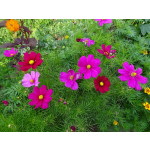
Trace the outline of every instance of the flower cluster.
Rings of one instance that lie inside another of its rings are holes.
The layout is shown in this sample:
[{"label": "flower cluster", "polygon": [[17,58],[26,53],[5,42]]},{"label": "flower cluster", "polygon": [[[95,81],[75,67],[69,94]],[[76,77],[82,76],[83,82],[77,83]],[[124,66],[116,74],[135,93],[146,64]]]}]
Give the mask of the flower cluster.
[{"label": "flower cluster", "polygon": [[15,32],[19,30],[19,25],[17,20],[16,20],[11,19],[7,21],[6,24],[7,29],[11,30],[9,31],[14,31]]}]

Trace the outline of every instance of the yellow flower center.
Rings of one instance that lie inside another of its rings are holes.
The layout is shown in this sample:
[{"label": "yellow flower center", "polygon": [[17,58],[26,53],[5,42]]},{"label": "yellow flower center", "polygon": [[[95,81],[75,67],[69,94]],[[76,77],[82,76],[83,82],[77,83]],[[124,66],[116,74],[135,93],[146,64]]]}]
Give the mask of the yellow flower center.
[{"label": "yellow flower center", "polygon": [[132,75],[130,76],[135,77],[136,75],[136,73],[134,72],[130,74]]},{"label": "yellow flower center", "polygon": [[11,57],[13,54],[10,54]]},{"label": "yellow flower center", "polygon": [[29,81],[32,83],[34,83],[34,80],[32,79]]},{"label": "yellow flower center", "polygon": [[106,19],[101,19],[104,20]]},{"label": "yellow flower center", "polygon": [[100,85],[103,86],[105,84],[102,82],[100,82]]},{"label": "yellow flower center", "polygon": [[118,122],[114,120],[113,124],[116,125],[118,124]]},{"label": "yellow flower center", "polygon": [[30,60],[29,63],[30,65],[34,64],[34,60]]},{"label": "yellow flower center", "polygon": [[149,109],[149,104],[146,104],[145,107],[145,109]]},{"label": "yellow flower center", "polygon": [[74,77],[73,76],[72,74],[70,77],[70,78],[72,81]]},{"label": "yellow flower center", "polygon": [[88,43],[88,40],[85,40],[86,43]]},{"label": "yellow flower center", "polygon": [[43,99],[43,95],[40,95],[39,98],[41,101]]},{"label": "yellow flower center", "polygon": [[91,67],[91,65],[87,65],[87,69],[90,69]]},{"label": "yellow flower center", "polygon": [[103,53],[109,55],[108,52],[105,52]]}]

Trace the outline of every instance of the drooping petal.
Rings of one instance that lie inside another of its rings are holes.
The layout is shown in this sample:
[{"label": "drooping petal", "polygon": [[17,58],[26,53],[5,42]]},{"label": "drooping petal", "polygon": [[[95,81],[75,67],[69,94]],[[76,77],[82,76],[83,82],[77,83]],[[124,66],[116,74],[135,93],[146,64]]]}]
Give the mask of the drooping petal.
[{"label": "drooping petal", "polygon": [[19,68],[23,71],[28,71],[32,66],[33,65],[25,65]]},{"label": "drooping petal", "polygon": [[104,52],[102,50],[98,49],[97,50],[98,52],[104,55]]},{"label": "drooping petal", "polygon": [[137,90],[141,90],[142,89],[139,83],[138,82],[137,80],[135,83],[135,89]]},{"label": "drooping petal", "polygon": [[29,101],[29,105],[36,105],[38,101],[39,100],[34,100],[30,102]]},{"label": "drooping petal", "polygon": [[49,104],[43,101],[41,107],[43,109],[45,109],[49,107]]},{"label": "drooping petal", "polygon": [[106,51],[109,53],[110,53],[111,47],[111,45],[109,45],[106,47]]},{"label": "drooping petal", "polygon": [[130,66],[128,62],[124,62],[123,65],[124,69],[129,72],[130,68]]},{"label": "drooping petal", "polygon": [[73,85],[72,84],[71,80],[68,79],[65,83],[65,86],[69,88]]},{"label": "drooping petal", "polygon": [[87,65],[87,63],[86,56],[82,56],[79,60],[77,65],[80,67],[86,67]]},{"label": "drooping petal", "polygon": [[99,23],[100,26],[103,26],[103,22],[101,20]]},{"label": "drooping petal", "polygon": [[34,85],[34,84],[29,81],[23,82],[23,79],[22,81],[22,85],[25,87],[30,87]]},{"label": "drooping petal", "polygon": [[36,61],[35,62],[32,66],[32,69],[36,69],[38,65],[39,66],[42,64],[43,60],[41,59]]},{"label": "drooping petal", "polygon": [[145,84],[149,81],[148,80],[147,78],[140,75],[138,75],[135,77],[140,83]]},{"label": "drooping petal", "polygon": [[128,82],[128,86],[132,88],[136,87],[135,86],[136,80],[134,77],[131,77]]},{"label": "drooping petal", "polygon": [[77,90],[78,89],[78,85],[76,81],[74,81],[72,86],[71,87],[72,90]]},{"label": "drooping petal", "polygon": [[75,73],[75,77],[74,75],[75,80],[82,79],[82,74],[80,73]]},{"label": "drooping petal", "polygon": [[66,82],[68,79],[68,74],[65,72],[61,72],[60,75],[60,81],[62,82]]},{"label": "drooping petal", "polygon": [[130,79],[130,77],[129,76],[121,75],[123,76],[119,76],[119,79],[122,81],[126,81]]},{"label": "drooping petal", "polygon": [[46,85],[42,85],[40,89],[40,95],[45,95],[47,91],[47,86]]},{"label": "drooping petal", "polygon": [[84,75],[84,79],[89,79],[91,76],[91,70],[90,69],[88,70],[87,71]]},{"label": "drooping petal", "polygon": [[129,75],[129,71],[128,73],[125,69],[118,69],[118,72],[123,75]]},{"label": "drooping petal", "polygon": [[90,65],[91,65],[94,60],[94,56],[91,54],[89,54],[87,58],[87,64]]}]

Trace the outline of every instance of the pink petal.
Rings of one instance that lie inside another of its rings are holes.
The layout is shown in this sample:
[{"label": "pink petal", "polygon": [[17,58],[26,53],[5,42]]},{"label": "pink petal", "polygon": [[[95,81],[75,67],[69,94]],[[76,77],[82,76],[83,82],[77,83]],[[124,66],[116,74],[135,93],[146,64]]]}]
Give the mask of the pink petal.
[{"label": "pink petal", "polygon": [[119,76],[120,80],[122,81],[126,81],[130,79],[130,77],[129,76],[121,75],[123,76]]},{"label": "pink petal", "polygon": [[87,43],[87,46],[90,47],[91,43]]},{"label": "pink petal", "polygon": [[82,74],[86,73],[88,69],[85,67],[80,67],[78,71]]},{"label": "pink petal", "polygon": [[32,79],[35,79],[35,71],[31,71],[31,75]]},{"label": "pink petal", "polygon": [[106,51],[109,53],[110,53],[111,47],[111,45],[109,45],[106,47]]},{"label": "pink petal", "polygon": [[27,51],[25,54],[24,52],[24,60],[29,61],[30,59],[30,55]]},{"label": "pink petal", "polygon": [[41,54],[39,53],[38,52],[35,58],[35,60],[40,60],[41,58]]},{"label": "pink petal", "polygon": [[98,49],[97,50],[98,52],[104,55],[104,52],[102,50]]},{"label": "pink petal", "polygon": [[43,102],[41,106],[42,109],[45,109],[49,107],[49,104],[43,101]]},{"label": "pink petal", "polygon": [[103,19],[93,19],[96,21],[101,21]]},{"label": "pink petal", "polygon": [[139,76],[142,72],[142,69],[140,68],[139,67],[136,71],[135,69],[135,73],[139,74]]},{"label": "pink petal", "polygon": [[40,94],[40,89],[38,87],[34,87],[33,92],[35,94],[39,96]]},{"label": "pink petal", "polygon": [[38,65],[39,66],[42,64],[43,60],[41,59],[36,61],[35,62],[32,66],[32,69],[36,69]]},{"label": "pink petal", "polygon": [[75,75],[75,71],[71,69],[69,69],[67,73],[69,76],[72,75],[74,76]]},{"label": "pink petal", "polygon": [[39,100],[36,105],[35,108],[35,109],[41,106],[42,104],[42,100]]},{"label": "pink petal", "polygon": [[24,82],[22,79],[22,85],[25,87],[30,87],[34,85],[34,84],[29,81]]},{"label": "pink petal", "polygon": [[35,60],[36,54],[34,51],[30,53],[30,60]]},{"label": "pink petal", "polygon": [[100,26],[103,26],[103,22],[101,20],[99,23]]},{"label": "pink petal", "polygon": [[78,89],[78,85],[76,81],[74,81],[73,85],[71,87],[72,90],[77,90]]},{"label": "pink petal", "polygon": [[94,79],[95,78],[98,76],[98,72],[92,68],[91,69],[91,75]]},{"label": "pink petal", "polygon": [[132,88],[134,88],[137,81],[136,80],[134,77],[131,77],[128,82],[128,86]]},{"label": "pink petal", "polygon": [[101,46],[103,51],[105,51],[105,44],[101,44],[103,45]]},{"label": "pink petal", "polygon": [[65,86],[69,88],[72,86],[73,82],[73,81],[68,79],[65,83]]},{"label": "pink petal", "polygon": [[44,99],[46,99],[50,97],[53,93],[53,90],[51,89],[49,89],[44,96]]},{"label": "pink petal", "polygon": [[123,74],[128,75],[129,75],[129,71],[128,73],[125,69],[118,69],[118,72],[123,75]]},{"label": "pink petal", "polygon": [[93,61],[91,64],[92,68],[94,67],[98,67],[101,63],[101,61],[97,58],[94,60]]},{"label": "pink petal", "polygon": [[112,53],[115,53],[117,51],[115,50],[111,50]]},{"label": "pink petal", "polygon": [[130,71],[134,71],[134,65],[131,64],[130,67]]},{"label": "pink petal", "polygon": [[91,70],[89,68],[86,73],[84,75],[84,79],[89,79],[91,76]]},{"label": "pink petal", "polygon": [[142,89],[139,83],[138,82],[137,80],[135,83],[135,89],[137,90],[141,90]]},{"label": "pink petal", "polygon": [[138,75],[135,77],[140,83],[145,84],[149,81],[148,80],[147,78],[140,75]]},{"label": "pink petal", "polygon": [[90,44],[95,44],[95,41],[94,40],[90,40]]},{"label": "pink petal", "polygon": [[87,63],[86,56],[82,56],[79,60],[77,65],[80,67],[86,67],[87,65]]},{"label": "pink petal", "polygon": [[75,80],[82,79],[82,74],[80,73],[75,73],[75,77],[74,75]]},{"label": "pink petal", "polygon": [[46,85],[42,85],[40,89],[40,95],[45,95],[45,94],[47,91],[47,86]]},{"label": "pink petal", "polygon": [[91,65],[94,60],[94,56],[91,54],[89,54],[87,58],[87,64],[90,65]]},{"label": "pink petal", "polygon": [[124,69],[129,72],[130,68],[130,66],[128,62],[124,62],[123,65]]},{"label": "pink petal", "polygon": [[30,93],[28,97],[29,99],[36,100],[38,99],[38,96],[33,93]]},{"label": "pink petal", "polygon": [[45,99],[45,98],[44,96],[44,100],[47,104],[48,103],[52,100],[52,97],[49,97]]},{"label": "pink petal", "polygon": [[39,100],[34,100],[30,102],[29,101],[29,105],[36,105]]},{"label": "pink petal", "polygon": [[99,75],[101,73],[101,69],[98,65],[98,67],[93,67],[92,69],[96,70]]},{"label": "pink petal", "polygon": [[61,72],[60,75],[60,81],[62,82],[66,82],[68,78],[68,74],[65,72]]}]

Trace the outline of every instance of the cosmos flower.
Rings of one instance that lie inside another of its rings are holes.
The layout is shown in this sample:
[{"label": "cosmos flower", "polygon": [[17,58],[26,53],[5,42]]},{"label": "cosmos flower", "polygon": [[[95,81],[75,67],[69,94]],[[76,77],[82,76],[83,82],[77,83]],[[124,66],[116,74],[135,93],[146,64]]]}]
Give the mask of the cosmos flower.
[{"label": "cosmos flower", "polygon": [[39,107],[42,107],[40,108],[44,109],[48,108],[49,104],[47,104],[51,101],[52,97],[49,97],[52,95],[53,91],[54,90],[50,89],[47,91],[47,87],[46,85],[42,85],[40,89],[38,87],[34,87],[33,92],[34,93],[30,93],[28,98],[33,100],[30,102],[29,101],[29,105],[36,105],[35,108],[35,109]]},{"label": "cosmos flower", "polygon": [[78,71],[82,74],[84,74],[84,79],[88,79],[92,76],[94,78],[96,78],[97,77],[100,72],[101,74],[101,68],[99,66],[101,62],[100,61],[97,57],[97,59],[94,59],[94,57],[91,53],[90,55],[88,55],[87,59],[86,56],[82,56],[79,60],[77,65],[80,67]]},{"label": "cosmos flower", "polygon": [[112,23],[112,19],[95,19],[95,21],[99,21],[99,25],[102,26],[104,25],[102,24],[107,24]]},{"label": "cosmos flower", "polygon": [[132,88],[135,88],[136,90],[140,90],[142,89],[139,83],[139,82],[143,84],[146,84],[148,80],[147,79],[146,77],[141,76],[142,70],[143,69],[139,68],[136,70],[134,69],[134,65],[131,64],[130,66],[128,62],[124,62],[123,65],[124,69],[118,69],[118,72],[122,75],[120,76],[119,77],[121,81],[127,81],[128,79],[128,86]]},{"label": "cosmos flower", "polygon": [[84,39],[80,39],[80,43],[81,42],[85,43],[85,48],[87,44],[88,47],[90,47],[90,45],[94,45],[95,43],[95,41],[93,40],[88,39],[90,38],[82,38]]},{"label": "cosmos flower", "polygon": [[29,73],[25,74],[22,80],[22,85],[25,87],[38,86],[38,84],[41,82],[38,82],[39,76],[40,76],[39,72],[31,71],[31,76]]},{"label": "cosmos flower", "polygon": [[97,79],[94,80],[94,84],[95,84],[96,91],[98,91],[102,93],[104,93],[110,90],[109,89],[109,88],[111,84],[109,80],[107,80],[109,79],[104,76],[100,76],[102,77],[98,76]]},{"label": "cosmos flower", "polygon": [[11,50],[5,50],[5,52],[3,53],[5,56],[6,57],[12,57],[17,54],[17,53],[18,52],[16,48],[16,52],[12,46]]},{"label": "cosmos flower", "polygon": [[81,42],[83,40],[79,38],[76,39],[77,42]]},{"label": "cosmos flower", "polygon": [[8,105],[8,101],[4,101],[6,100],[2,101],[4,104],[4,105]]},{"label": "cosmos flower", "polygon": [[97,50],[98,52],[104,55],[109,59],[114,58],[115,57],[114,53],[115,55],[116,50],[111,50],[111,45],[108,45],[105,49],[105,44],[102,44],[101,48],[102,46],[102,50],[98,49]]},{"label": "cosmos flower", "polygon": [[71,126],[71,131],[74,131],[72,132],[76,131],[76,130],[75,126]]},{"label": "cosmos flower", "polygon": [[60,80],[61,82],[65,82],[65,86],[72,89],[73,90],[77,90],[78,89],[78,85],[76,81],[76,80],[81,79],[82,79],[82,74],[78,73],[75,73],[75,71],[71,69],[69,69],[67,73],[65,72],[61,72],[60,75]]},{"label": "cosmos flower", "polygon": [[15,20],[11,19],[7,21],[5,25],[6,25],[7,29],[11,30],[9,31],[14,31],[15,32],[19,30],[19,25],[17,20]]},{"label": "cosmos flower", "polygon": [[26,71],[31,68],[34,69],[36,69],[38,65],[39,67],[43,61],[41,58],[41,54],[39,53],[36,54],[34,51],[29,54],[28,52],[24,53],[24,58],[23,62],[19,62],[17,63],[22,66],[21,67],[20,69],[23,71]]}]

